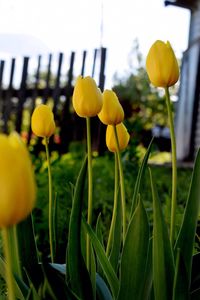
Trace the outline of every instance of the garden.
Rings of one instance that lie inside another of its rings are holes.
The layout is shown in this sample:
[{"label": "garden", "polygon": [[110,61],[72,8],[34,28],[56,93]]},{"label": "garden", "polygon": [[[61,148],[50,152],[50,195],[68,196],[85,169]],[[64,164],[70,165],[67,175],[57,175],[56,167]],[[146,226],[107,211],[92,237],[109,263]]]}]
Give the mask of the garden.
[{"label": "garden", "polygon": [[[42,138],[42,151],[35,155],[33,144],[28,149],[17,132],[11,132],[8,136],[0,133],[0,198],[1,255],[0,260],[0,299],[14,300],[65,299],[98,300],[123,299],[200,299],[200,241],[199,237],[200,153],[196,154],[195,162],[189,167],[179,166],[176,157],[176,141],[174,127],[174,113],[171,99],[174,94],[175,85],[179,78],[179,65],[169,42],[156,41],[150,49],[146,61],[146,68],[139,67],[137,76],[132,75],[125,81],[119,81],[112,89],[101,92],[93,78],[79,76],[76,81],[71,104],[76,114],[85,121],[86,138],[82,141],[72,141],[66,154],[59,155],[57,151],[51,151],[51,138],[57,129],[51,107],[47,104],[37,105],[31,117],[31,126],[35,139]],[[104,141],[106,148],[103,154],[92,148],[91,120],[95,116],[105,129]],[[170,140],[166,141],[165,152],[160,152],[162,145],[153,135],[151,128],[155,125],[169,128]]]}]

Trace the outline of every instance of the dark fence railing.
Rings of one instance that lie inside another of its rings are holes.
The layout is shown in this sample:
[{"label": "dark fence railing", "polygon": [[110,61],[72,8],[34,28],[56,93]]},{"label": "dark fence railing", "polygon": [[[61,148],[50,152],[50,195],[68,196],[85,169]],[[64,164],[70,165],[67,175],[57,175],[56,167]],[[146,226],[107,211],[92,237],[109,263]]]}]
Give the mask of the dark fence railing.
[{"label": "dark fence railing", "polygon": [[[30,121],[31,115],[36,105],[36,101],[40,100],[41,104],[50,101],[54,114],[57,126],[57,134],[52,139],[52,147],[55,147],[60,153],[64,153],[68,151],[69,143],[74,140],[81,140],[84,135],[83,129],[84,127],[82,118],[78,118],[71,108],[71,99],[73,91],[75,59],[77,53],[71,52],[69,63],[66,67],[66,73],[64,81],[61,72],[64,66],[63,62],[64,58],[64,53],[59,53],[57,64],[57,71],[53,73],[52,68],[52,54],[49,53],[47,67],[42,73],[41,68],[42,55],[38,55],[37,66],[34,76],[30,77],[28,70],[30,58],[24,56],[22,70],[20,75],[21,77],[20,83],[18,88],[14,87],[13,79],[16,72],[16,59],[12,57],[10,66],[8,83],[5,88],[3,81],[5,67],[6,61],[0,60],[0,127],[2,132],[8,134],[11,130],[15,130],[25,137],[27,144],[31,143],[32,133],[30,126]],[[91,58],[89,62],[91,69],[91,74],[85,74],[86,68],[87,52],[83,50],[79,75],[89,75],[93,77],[97,74],[97,79],[95,78],[100,89],[103,91],[104,88],[105,78],[106,48],[94,49],[92,60]],[[101,125],[93,117],[92,124],[92,129],[96,128],[100,135],[96,139],[96,147],[98,148],[100,144],[103,128],[101,129]],[[38,148],[40,143],[38,142]]]}]

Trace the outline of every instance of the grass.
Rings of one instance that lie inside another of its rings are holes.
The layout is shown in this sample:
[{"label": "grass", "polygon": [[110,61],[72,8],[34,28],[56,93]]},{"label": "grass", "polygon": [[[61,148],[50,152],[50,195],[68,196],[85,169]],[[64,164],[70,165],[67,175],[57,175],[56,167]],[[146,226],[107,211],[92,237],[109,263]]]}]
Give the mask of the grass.
[{"label": "grass", "polygon": [[[68,224],[72,202],[71,202],[73,190],[84,156],[84,151],[75,147],[68,153],[60,157],[53,153],[52,160],[53,188],[57,204],[57,238],[59,241],[59,246],[57,249],[57,258],[59,262],[63,263],[65,258],[65,252],[67,240]],[[94,225],[100,212],[103,225],[104,238],[107,238],[107,230],[110,226],[113,201],[114,177],[114,162],[112,153],[108,153],[103,157],[95,156],[93,159],[94,192],[94,197],[93,201],[94,205],[93,217]],[[47,256],[49,252],[48,237],[48,182],[47,167],[44,152],[38,157],[34,159],[37,184],[38,188],[37,199],[37,205],[33,214],[35,222],[38,247],[42,256]],[[170,164],[155,164],[155,160],[152,160],[150,165],[157,187],[159,198],[163,205],[163,210],[167,221],[169,221],[170,213],[171,183],[171,169]],[[126,198],[127,202],[127,211],[130,210],[132,196],[139,165],[137,160],[130,159],[129,152],[124,152],[122,156],[123,162],[125,181]],[[177,197],[178,201],[177,216],[177,228],[180,225],[184,206],[187,198],[192,172],[192,168],[184,168],[178,167],[178,178]],[[152,220],[152,205],[151,192],[148,172],[146,172],[141,190],[141,196],[144,200],[147,209],[150,223]],[[85,213],[86,209],[87,200],[85,197]],[[162,157],[170,159],[166,154]]]}]

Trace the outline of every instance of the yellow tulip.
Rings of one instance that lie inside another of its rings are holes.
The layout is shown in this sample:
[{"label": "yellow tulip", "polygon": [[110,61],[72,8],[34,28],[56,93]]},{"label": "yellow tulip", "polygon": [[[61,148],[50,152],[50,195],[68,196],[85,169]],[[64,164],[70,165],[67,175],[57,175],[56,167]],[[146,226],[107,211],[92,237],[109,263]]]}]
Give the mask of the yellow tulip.
[{"label": "yellow tulip", "polygon": [[[119,150],[124,150],[127,146],[129,142],[130,138],[130,136],[124,124],[123,123],[119,123],[121,124],[116,125],[117,134],[119,143]],[[110,152],[117,152],[117,146],[114,132],[114,128],[113,125],[108,125],[106,131],[106,144]]]},{"label": "yellow tulip", "polygon": [[152,84],[157,87],[162,87],[164,88],[172,86],[178,81],[179,75],[179,70],[178,63],[173,50],[169,42],[166,43],[162,41],[158,40],[157,40],[151,47],[147,56],[146,63],[146,67],[149,78]]},{"label": "yellow tulip", "polygon": [[51,109],[48,105],[42,104],[38,106],[37,106],[34,111],[31,118],[31,124],[32,130],[35,135],[39,137],[50,137],[55,131],[55,125],[54,116]]},{"label": "yellow tulip", "polygon": [[17,133],[13,133],[8,136],[0,133],[0,228],[7,227],[14,225],[26,218],[32,210],[35,204],[36,188],[33,170],[30,159],[29,154],[24,144]]},{"label": "yellow tulip", "polygon": [[77,114],[81,117],[92,117],[97,115],[100,111],[102,107],[102,94],[100,90],[97,86],[95,80],[89,76],[83,78],[79,76],[76,81],[76,83],[74,89],[72,100],[74,109]]},{"label": "yellow tulip", "polygon": [[103,106],[98,116],[102,123],[103,123],[106,125],[116,125],[120,123],[124,120],[124,112],[122,107],[120,103],[116,94],[111,90],[105,90],[103,93]]}]

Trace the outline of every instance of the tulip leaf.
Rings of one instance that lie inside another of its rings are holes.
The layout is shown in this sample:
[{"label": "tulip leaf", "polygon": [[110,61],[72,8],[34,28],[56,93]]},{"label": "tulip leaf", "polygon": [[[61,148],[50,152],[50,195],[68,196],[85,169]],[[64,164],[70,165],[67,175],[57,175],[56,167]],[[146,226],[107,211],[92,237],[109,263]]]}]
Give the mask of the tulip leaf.
[{"label": "tulip leaf", "polygon": [[111,251],[109,259],[113,268],[116,273],[117,274],[119,263],[120,252],[121,248],[122,234],[122,215],[121,204],[121,200],[120,202],[118,198],[117,205],[117,212],[114,227],[113,238]]},{"label": "tulip leaf", "polygon": [[[16,229],[18,241],[19,253],[19,254],[21,269],[27,271],[23,273],[23,278],[25,282],[27,282],[27,278],[26,273],[28,273],[32,282],[34,282],[34,286],[38,287],[41,281],[42,275],[41,269],[38,263],[39,262],[38,257],[37,249],[35,239],[35,238],[32,215],[29,215],[28,218],[18,224],[17,223]],[[28,243],[26,242],[29,241]]]},{"label": "tulip leaf", "polygon": [[108,288],[102,277],[97,273],[96,276],[96,283],[97,299],[100,300],[111,300],[113,299],[109,289]]},{"label": "tulip leaf", "polygon": [[104,247],[103,235],[102,230],[102,228],[101,224],[102,226],[101,217],[101,212],[98,216],[96,224],[96,234],[103,247]]},{"label": "tulip leaf", "polygon": [[138,204],[132,217],[130,223],[128,227],[124,245],[122,253],[120,273],[120,287],[119,294],[117,300],[128,300],[132,298],[135,298],[143,300],[142,295],[143,290],[144,286],[144,270],[146,269],[149,244],[149,227],[147,215],[145,209],[141,200],[139,200]]},{"label": "tulip leaf", "polygon": [[[104,245],[103,236],[101,225],[102,225],[101,220],[101,212],[98,216],[96,224],[96,234],[98,239],[103,247],[104,249]],[[105,276],[103,274],[103,271],[99,262],[97,258],[97,272],[101,277]]]},{"label": "tulip leaf", "polygon": [[185,209],[182,223],[177,239],[175,246],[175,250],[177,253],[177,249],[180,249],[180,253],[183,258],[189,280],[191,276],[192,260],[193,251],[196,229],[199,212],[200,204],[199,198],[200,200],[200,149],[197,154],[194,166],[191,183],[188,197]]},{"label": "tulip leaf", "polygon": [[88,224],[87,223],[83,217],[82,219],[84,227],[88,234],[90,238],[95,251],[100,264],[104,272],[106,278],[109,284],[114,298],[116,298],[119,288],[119,282],[117,277],[114,271],[112,266],[107,257],[105,251],[98,238],[96,234],[92,229],[90,225]]},{"label": "tulip leaf", "polygon": [[167,226],[164,219],[160,202],[159,203],[156,187],[152,175],[151,170],[149,169],[151,185],[153,202],[153,283],[155,299],[158,300],[162,299],[163,300],[172,299],[172,294],[174,275],[174,263],[173,254],[169,237]]},{"label": "tulip leaf", "polygon": [[196,289],[200,289],[200,271],[199,273],[200,267],[200,252],[196,253],[198,254],[193,255],[192,263],[192,267],[191,282],[190,290],[193,291],[198,290]]},{"label": "tulip leaf", "polygon": [[65,278],[65,277],[61,272],[54,268],[52,264],[44,264],[43,262],[42,266],[44,277],[43,294],[48,297],[48,296],[52,298],[49,299],[56,299],[54,300],[60,299],[64,299],[75,300],[79,299],[70,289],[66,283]]},{"label": "tulip leaf", "polygon": [[176,257],[176,261],[175,272],[173,288],[173,300],[185,300],[189,299],[188,280],[187,274],[184,262],[182,256],[181,258],[180,249],[178,249]]},{"label": "tulip leaf", "polygon": [[152,289],[152,238],[150,238],[149,245],[149,249],[147,258],[147,262],[145,271],[144,276],[144,284],[142,293],[141,298],[142,300],[151,299],[150,296]]},{"label": "tulip leaf", "polygon": [[144,157],[141,165],[139,169],[135,184],[133,197],[132,199],[131,216],[132,216],[137,205],[138,193],[139,193],[141,184],[142,178],[146,169],[147,164],[151,149],[154,138],[155,137],[153,137],[148,147]]},{"label": "tulip leaf", "polygon": [[87,157],[84,161],[78,177],[76,183],[73,197],[73,201],[69,224],[68,246],[67,251],[67,270],[69,277],[69,282],[71,286],[73,291],[76,295],[82,299],[92,299],[92,288],[90,279],[81,251],[81,222],[83,202],[84,185],[86,176],[87,168]]}]

